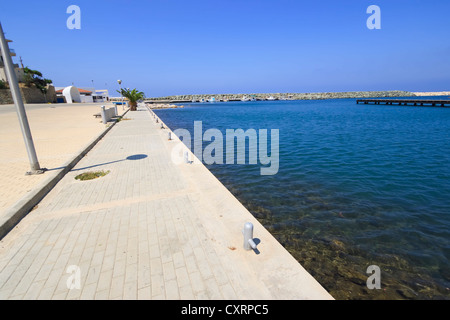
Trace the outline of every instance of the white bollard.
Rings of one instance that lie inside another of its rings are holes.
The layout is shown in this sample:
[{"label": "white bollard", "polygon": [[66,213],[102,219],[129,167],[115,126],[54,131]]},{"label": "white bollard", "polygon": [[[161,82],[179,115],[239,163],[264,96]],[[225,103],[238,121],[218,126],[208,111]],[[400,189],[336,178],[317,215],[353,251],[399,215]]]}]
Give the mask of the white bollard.
[{"label": "white bollard", "polygon": [[172,140],[171,136],[171,132],[169,130],[168,135],[168,140]]},{"label": "white bollard", "polygon": [[185,151],[184,154],[185,163],[189,163],[189,155],[188,151]]},{"label": "white bollard", "polygon": [[253,224],[249,222],[247,222],[246,224],[245,222],[244,228],[242,232],[244,236],[244,249],[247,250],[252,250],[250,249],[256,250],[256,244],[253,239]]}]

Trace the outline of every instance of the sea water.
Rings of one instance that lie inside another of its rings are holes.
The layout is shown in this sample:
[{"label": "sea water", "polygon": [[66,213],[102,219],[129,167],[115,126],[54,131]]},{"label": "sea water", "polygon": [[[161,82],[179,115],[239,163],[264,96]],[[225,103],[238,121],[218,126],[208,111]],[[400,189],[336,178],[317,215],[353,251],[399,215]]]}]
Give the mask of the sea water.
[{"label": "sea water", "polygon": [[[173,130],[181,128],[193,131],[194,121],[202,121],[203,129],[216,128],[225,133],[226,129],[279,129],[279,171],[271,176],[260,175],[260,165],[214,164],[206,166],[248,209],[307,270],[337,299],[450,299],[450,108],[371,105],[357,105],[355,99],[335,100],[235,102],[203,104],[184,104],[184,108],[154,111]],[[367,286],[368,266],[379,266],[381,273],[381,289],[371,289]]]}]

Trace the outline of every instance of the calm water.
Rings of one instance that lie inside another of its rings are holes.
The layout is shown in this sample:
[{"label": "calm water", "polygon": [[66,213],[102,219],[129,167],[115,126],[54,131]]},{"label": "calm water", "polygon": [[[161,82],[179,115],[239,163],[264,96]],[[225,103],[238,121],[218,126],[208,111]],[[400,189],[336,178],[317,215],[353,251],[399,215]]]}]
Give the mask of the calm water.
[{"label": "calm water", "polygon": [[[450,108],[441,108],[356,105],[354,98],[341,100],[307,101],[241,102],[207,104],[185,104],[185,108],[155,111],[171,129],[184,128],[192,131],[194,121],[203,121],[203,129],[218,128],[225,134],[225,129],[280,129],[280,168],[276,176],[260,176],[260,165],[208,165],[211,171],[336,299],[450,299]],[[381,270],[381,290],[368,290],[366,268],[371,265],[378,265]]]}]

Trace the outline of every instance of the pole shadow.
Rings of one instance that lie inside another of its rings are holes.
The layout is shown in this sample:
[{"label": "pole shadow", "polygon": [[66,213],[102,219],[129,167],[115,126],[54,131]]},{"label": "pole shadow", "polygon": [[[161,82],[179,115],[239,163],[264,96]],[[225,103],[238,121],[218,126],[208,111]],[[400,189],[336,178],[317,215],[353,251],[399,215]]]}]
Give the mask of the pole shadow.
[{"label": "pole shadow", "polygon": [[[107,162],[94,165],[88,166],[82,168],[74,169],[70,170],[73,172],[89,169],[101,166],[119,162],[130,160],[131,161],[139,160],[144,159],[148,157],[148,155],[144,154],[135,154],[137,155],[132,155],[127,157],[124,159]],[[59,167],[55,168],[49,169],[47,170],[50,171],[63,169],[66,167]]]}]

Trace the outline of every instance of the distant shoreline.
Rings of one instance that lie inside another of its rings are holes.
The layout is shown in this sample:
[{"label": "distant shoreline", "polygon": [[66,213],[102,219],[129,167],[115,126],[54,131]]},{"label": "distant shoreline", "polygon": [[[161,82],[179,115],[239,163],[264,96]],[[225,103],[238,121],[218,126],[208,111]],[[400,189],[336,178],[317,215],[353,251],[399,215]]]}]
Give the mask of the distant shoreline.
[{"label": "distant shoreline", "polygon": [[333,92],[311,93],[264,93],[242,94],[210,94],[178,95],[148,98],[144,100],[149,103],[178,103],[201,102],[207,102],[211,100],[216,102],[223,101],[248,101],[253,99],[258,101],[271,100],[314,100],[337,99],[360,98],[380,98],[403,97],[436,96],[443,96],[450,95],[450,92],[412,92],[395,90],[397,91],[367,91],[345,92]]},{"label": "distant shoreline", "polygon": [[411,92],[416,96],[450,96],[450,91],[443,91],[441,92]]}]

